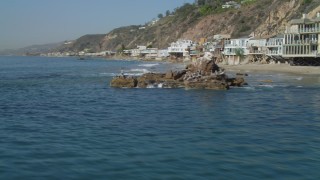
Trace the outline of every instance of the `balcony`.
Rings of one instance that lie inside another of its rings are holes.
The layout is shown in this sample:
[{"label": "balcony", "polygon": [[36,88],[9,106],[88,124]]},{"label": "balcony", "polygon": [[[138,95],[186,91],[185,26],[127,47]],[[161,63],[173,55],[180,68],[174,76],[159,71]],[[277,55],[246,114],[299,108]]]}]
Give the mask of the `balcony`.
[{"label": "balcony", "polygon": [[283,42],[267,42],[266,45],[268,47],[276,47],[284,45],[283,44]]},{"label": "balcony", "polygon": [[224,44],[225,48],[236,48],[247,47],[246,44],[239,44],[241,45],[235,44],[225,44],[225,46]]},{"label": "balcony", "polygon": [[299,34],[303,34],[306,33],[304,34],[311,33],[320,33],[320,28],[300,28],[298,29],[289,29],[285,31],[287,34],[297,34],[301,33]]},{"label": "balcony", "polygon": [[301,28],[297,31],[299,31],[299,33],[320,33],[320,28],[303,28],[305,29]]},{"label": "balcony", "polygon": [[267,50],[266,55],[271,56],[278,56],[283,54],[277,50],[271,50],[273,51],[268,51]]},{"label": "balcony", "polygon": [[316,39],[310,39],[312,40],[307,39],[305,40],[298,40],[285,43],[284,45],[307,45],[314,44],[318,44],[318,40]]}]

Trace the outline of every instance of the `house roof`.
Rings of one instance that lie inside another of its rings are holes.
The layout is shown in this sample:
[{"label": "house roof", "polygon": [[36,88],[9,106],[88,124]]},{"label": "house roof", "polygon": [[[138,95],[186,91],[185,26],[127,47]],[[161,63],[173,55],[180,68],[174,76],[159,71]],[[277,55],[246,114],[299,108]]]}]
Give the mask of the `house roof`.
[{"label": "house roof", "polygon": [[290,21],[290,24],[308,24],[313,23],[315,22],[307,18],[303,18],[301,19],[294,19]]},{"label": "house roof", "polygon": [[320,17],[317,17],[312,20],[315,22],[320,22]]},{"label": "house roof", "polygon": [[275,36],[273,37],[275,38],[284,38],[284,34],[279,34]]},{"label": "house roof", "polygon": [[250,40],[265,40],[267,38],[261,37],[252,37],[254,38],[250,38]]}]

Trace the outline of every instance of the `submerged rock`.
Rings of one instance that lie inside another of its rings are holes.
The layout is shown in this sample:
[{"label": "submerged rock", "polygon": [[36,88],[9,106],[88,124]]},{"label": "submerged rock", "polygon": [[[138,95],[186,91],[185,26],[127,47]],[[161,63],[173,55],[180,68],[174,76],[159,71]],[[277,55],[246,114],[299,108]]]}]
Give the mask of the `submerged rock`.
[{"label": "submerged rock", "polygon": [[134,77],[122,75],[114,78],[110,84],[112,87],[125,88],[135,88],[133,87],[142,88],[152,87],[173,88],[181,88],[202,89],[225,90],[229,89],[230,86],[240,86],[247,85],[243,77],[238,75],[234,78],[229,78],[225,74],[223,69],[218,67],[214,62],[214,60],[201,60],[190,64],[186,66],[185,70],[175,71],[169,71],[166,73],[146,73],[139,77]]}]

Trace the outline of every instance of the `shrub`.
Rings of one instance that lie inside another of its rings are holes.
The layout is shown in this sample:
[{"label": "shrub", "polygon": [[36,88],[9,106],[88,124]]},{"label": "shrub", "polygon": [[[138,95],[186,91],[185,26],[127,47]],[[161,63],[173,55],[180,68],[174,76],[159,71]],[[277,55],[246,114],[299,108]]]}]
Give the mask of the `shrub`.
[{"label": "shrub", "polygon": [[203,5],[205,6],[201,6],[199,10],[201,16],[204,16],[209,14],[213,12],[213,10],[212,6],[208,5]]},{"label": "shrub", "polygon": [[303,0],[303,4],[310,4],[312,1],[313,0]]}]

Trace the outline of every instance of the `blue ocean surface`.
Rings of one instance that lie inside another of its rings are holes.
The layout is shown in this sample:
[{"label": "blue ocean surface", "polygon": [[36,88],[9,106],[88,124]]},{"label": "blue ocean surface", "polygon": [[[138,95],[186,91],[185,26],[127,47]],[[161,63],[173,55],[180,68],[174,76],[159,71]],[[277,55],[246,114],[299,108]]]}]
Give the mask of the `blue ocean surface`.
[{"label": "blue ocean surface", "polygon": [[[174,179],[320,179],[320,76],[286,74],[266,72],[250,73],[246,80],[249,86],[238,88],[232,88],[227,91],[173,89],[152,88],[148,89],[120,89],[108,87],[111,79],[122,71],[129,75],[136,75],[148,72],[164,72],[169,69],[179,68],[180,65],[160,62],[122,61],[105,60],[101,59],[79,60],[74,58],[18,57],[0,57],[0,179]],[[229,71],[230,76],[236,72]]]}]

